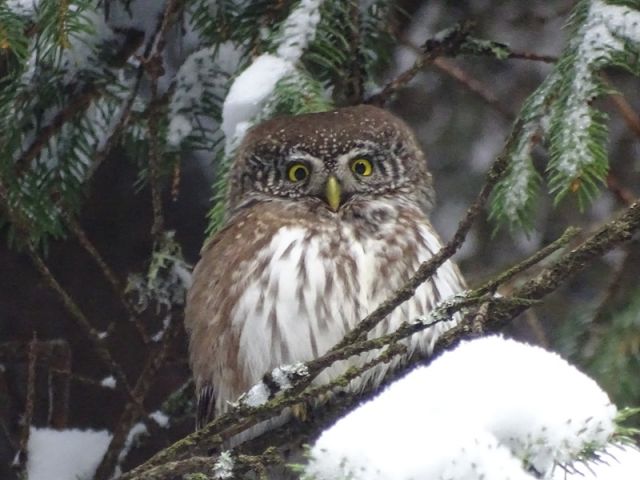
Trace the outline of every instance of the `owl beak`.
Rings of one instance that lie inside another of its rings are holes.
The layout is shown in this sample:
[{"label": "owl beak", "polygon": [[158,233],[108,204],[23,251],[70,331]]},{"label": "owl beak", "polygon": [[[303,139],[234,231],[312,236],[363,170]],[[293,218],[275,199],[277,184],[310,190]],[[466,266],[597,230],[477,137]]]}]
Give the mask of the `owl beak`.
[{"label": "owl beak", "polygon": [[335,176],[331,175],[327,180],[325,193],[327,202],[332,210],[336,212],[340,206],[341,200],[341,190],[340,185],[338,181]]}]

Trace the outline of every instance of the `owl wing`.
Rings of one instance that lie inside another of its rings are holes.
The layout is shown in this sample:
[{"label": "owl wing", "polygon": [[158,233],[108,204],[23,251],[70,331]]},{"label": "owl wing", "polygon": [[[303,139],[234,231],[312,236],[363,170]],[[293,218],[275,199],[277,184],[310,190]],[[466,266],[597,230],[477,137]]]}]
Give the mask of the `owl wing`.
[{"label": "owl wing", "polygon": [[249,378],[239,364],[240,352],[243,347],[240,343],[241,331],[233,323],[233,313],[246,287],[246,280],[266,266],[256,264],[257,254],[269,244],[274,232],[284,223],[277,211],[273,212],[268,204],[242,212],[231,219],[225,227],[214,235],[204,247],[193,274],[193,282],[188,294],[185,315],[185,325],[190,334],[190,361],[196,384],[197,406],[197,427],[202,427],[227,408],[228,402],[236,399],[254,383],[255,379]]},{"label": "owl wing", "polygon": [[196,429],[202,428],[216,416],[216,406],[222,384],[234,380],[227,378],[233,369],[233,365],[225,365],[225,358],[231,358],[229,349],[233,349],[234,340],[228,314],[233,305],[232,265],[236,267],[243,250],[241,243],[230,241],[238,234],[236,225],[230,224],[211,238],[202,249],[201,258],[193,272],[193,282],[188,294],[185,315],[185,325],[190,334],[190,361],[196,385],[197,406],[196,413]]}]

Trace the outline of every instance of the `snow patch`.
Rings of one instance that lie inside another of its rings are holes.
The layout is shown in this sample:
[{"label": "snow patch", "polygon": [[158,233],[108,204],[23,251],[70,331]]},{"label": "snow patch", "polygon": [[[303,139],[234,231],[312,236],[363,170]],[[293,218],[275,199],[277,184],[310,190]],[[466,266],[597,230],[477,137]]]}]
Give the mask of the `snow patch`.
[{"label": "snow patch", "polygon": [[123,447],[118,456],[118,464],[116,470],[116,476],[120,475],[122,461],[123,463],[129,452],[134,445],[136,445],[142,435],[148,434],[148,430],[145,424],[141,422],[138,422],[131,428],[128,434]]},{"label": "snow patch", "polygon": [[165,428],[168,427],[170,419],[165,413],[159,410],[149,414],[149,417],[157,423],[161,428]]},{"label": "snow patch", "polygon": [[186,116],[181,114],[173,115],[168,128],[168,132],[167,139],[170,145],[175,146],[179,145],[182,140],[190,134],[193,129],[190,121]]},{"label": "snow patch", "polygon": [[[99,46],[111,41],[115,41],[115,34],[106,23],[101,10],[95,11],[87,9],[82,12],[82,22],[89,26],[88,30],[75,34],[69,36],[69,48],[63,49],[61,60],[61,70],[64,71],[64,83],[70,83],[76,79],[79,71],[84,69],[93,70],[97,73],[99,73],[103,63],[98,59],[97,50]],[[77,8],[76,6],[70,5],[70,9]]]},{"label": "snow patch", "polygon": [[112,376],[108,376],[103,379],[100,383],[101,386],[107,388],[114,389],[116,385],[116,379]]},{"label": "snow patch", "polygon": [[233,478],[233,471],[234,463],[232,455],[229,451],[222,451],[213,467],[213,472],[214,478],[219,479],[224,479]]},{"label": "snow patch", "polygon": [[55,430],[47,428],[38,428],[32,427],[30,431],[28,446],[27,476],[29,480],[76,479],[88,479],[92,478],[102,458],[106,452],[112,435],[104,430],[100,431],[72,429],[64,430]]},{"label": "snow patch", "polygon": [[277,55],[282,58],[294,62],[301,57],[304,50],[315,37],[317,24],[319,23],[321,16],[319,10],[324,0],[302,0],[296,9],[288,16],[284,22],[280,35],[283,39],[277,50]]},{"label": "snow patch", "polygon": [[39,3],[39,0],[6,0],[6,5],[11,11],[17,15],[30,17],[34,15]]},{"label": "snow patch", "polygon": [[319,10],[324,0],[302,0],[285,20],[279,33],[278,47],[275,54],[262,54],[235,79],[224,102],[222,116],[222,129],[226,137],[225,152],[228,156],[233,152],[265,106],[272,95],[278,81],[295,72],[297,63],[310,42],[314,39],[321,16]]},{"label": "snow patch", "polygon": [[311,451],[311,461],[306,471],[320,480],[348,477],[354,480],[428,478],[454,480],[489,478],[534,479],[526,470],[528,466],[543,476],[550,474],[556,464],[569,464],[587,447],[603,448],[613,433],[616,408],[595,382],[557,355],[536,347],[494,336],[463,343],[455,350],[444,354],[428,367],[419,368],[392,385],[380,395],[340,420],[322,434]]},{"label": "snow patch", "polygon": [[223,104],[223,119],[221,127],[226,137],[226,152],[229,153],[238,144],[247,128],[246,123],[258,115],[271,95],[277,83],[286,76],[294,72],[295,68],[291,61],[269,54],[263,54],[258,58],[235,79]]},{"label": "snow patch", "polygon": [[239,401],[243,404],[250,407],[256,407],[265,404],[269,399],[270,394],[270,390],[264,382],[260,382],[252,387],[251,389],[240,397]]},{"label": "snow patch", "polygon": [[290,365],[285,365],[275,368],[271,374],[273,379],[281,390],[286,390],[292,387],[291,380],[305,376],[309,374],[307,366],[299,361],[298,363]]}]

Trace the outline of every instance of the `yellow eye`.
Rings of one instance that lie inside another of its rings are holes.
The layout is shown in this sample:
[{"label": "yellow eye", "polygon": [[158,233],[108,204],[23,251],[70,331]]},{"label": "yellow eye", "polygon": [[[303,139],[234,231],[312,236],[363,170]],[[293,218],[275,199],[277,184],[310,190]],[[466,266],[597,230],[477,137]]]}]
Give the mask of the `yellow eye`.
[{"label": "yellow eye", "polygon": [[299,182],[305,180],[309,175],[309,170],[305,164],[299,163],[295,163],[289,167],[288,172],[288,177],[291,182]]},{"label": "yellow eye", "polygon": [[368,160],[363,158],[359,158],[354,160],[351,164],[351,170],[355,173],[362,176],[371,176],[373,169],[373,164]]}]

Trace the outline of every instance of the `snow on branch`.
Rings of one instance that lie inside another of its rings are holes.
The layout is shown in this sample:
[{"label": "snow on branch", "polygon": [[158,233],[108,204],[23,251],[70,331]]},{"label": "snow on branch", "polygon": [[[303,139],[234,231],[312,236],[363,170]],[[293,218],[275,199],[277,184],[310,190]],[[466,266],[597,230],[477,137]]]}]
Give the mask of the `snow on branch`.
[{"label": "snow on branch", "polygon": [[423,478],[440,479],[532,479],[531,471],[547,479],[558,465],[582,470],[576,461],[583,461],[584,453],[604,448],[614,435],[616,408],[596,383],[557,355],[536,347],[495,336],[463,343],[455,350],[444,354],[429,366],[417,369],[392,385],[379,396],[346,416],[322,434],[312,449],[307,474],[316,479],[365,479],[370,480]]},{"label": "snow on branch", "polygon": [[315,36],[317,26],[320,19],[320,7],[323,0],[302,0],[283,22],[274,42],[276,48],[274,53],[265,53],[256,58],[234,81],[224,102],[222,128],[226,137],[226,154],[229,155],[242,139],[249,127],[253,124],[267,102],[274,93],[278,82],[296,71],[298,62],[309,43]]},{"label": "snow on branch", "polygon": [[320,10],[323,0],[301,0],[299,5],[287,18],[283,24],[281,30],[279,37],[281,38],[277,51],[277,55],[282,58],[294,62],[299,60],[309,43],[315,36],[316,28],[320,20]]},{"label": "snow on branch", "polygon": [[569,193],[576,194],[581,205],[593,196],[608,172],[606,115],[592,106],[593,100],[607,91],[597,74],[606,66],[618,66],[640,76],[637,59],[640,54],[640,10],[630,2],[626,5],[614,5],[601,0],[583,0],[575,7],[570,24],[572,31],[571,40],[551,73],[539,88],[532,94],[523,107],[518,121],[521,125],[520,137],[512,146],[509,152],[511,163],[507,176],[500,182],[493,196],[492,217],[513,227],[529,227],[540,181],[530,157],[534,146],[544,140],[548,143],[550,159],[547,169],[549,187],[557,202]]}]

